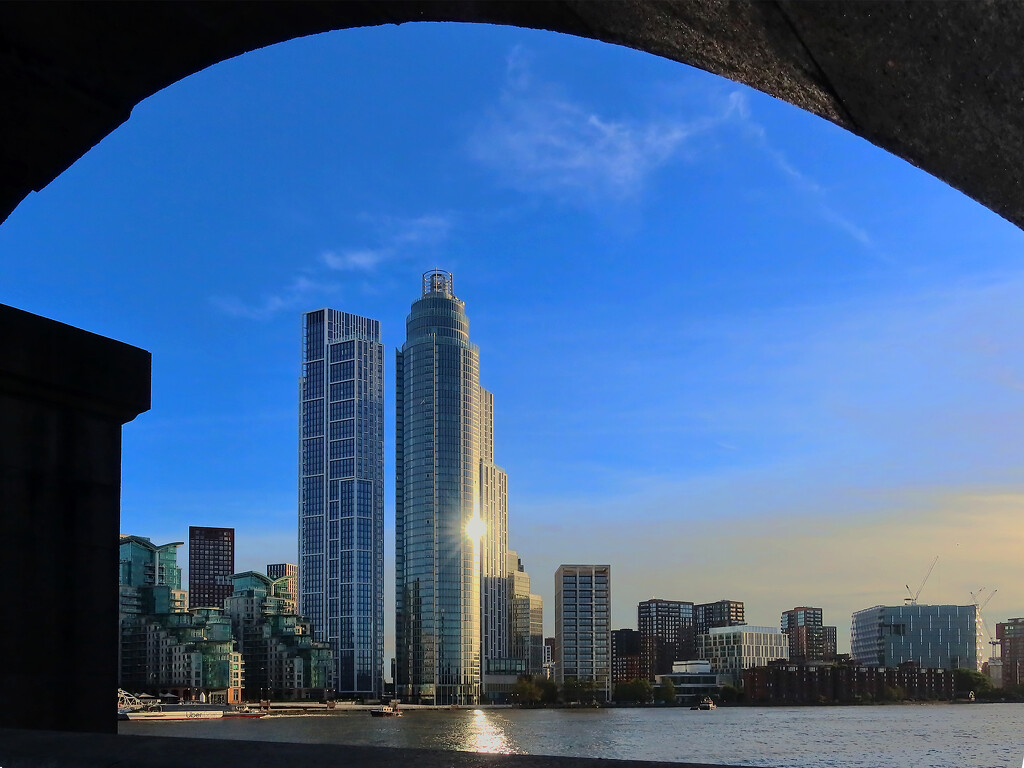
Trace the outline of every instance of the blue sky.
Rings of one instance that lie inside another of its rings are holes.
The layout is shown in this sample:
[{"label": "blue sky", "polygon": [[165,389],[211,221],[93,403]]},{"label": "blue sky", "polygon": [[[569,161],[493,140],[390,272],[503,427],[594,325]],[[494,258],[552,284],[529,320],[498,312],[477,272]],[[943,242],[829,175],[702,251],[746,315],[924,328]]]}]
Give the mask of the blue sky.
[{"label": "blue sky", "polygon": [[[153,353],[153,409],[124,428],[122,530],[158,540],[184,540],[188,524],[236,526],[239,571],[296,557],[296,405],[301,311],[328,305],[380,319],[389,349],[400,345],[423,270],[450,269],[481,351],[481,382],[496,394],[497,459],[510,473],[510,537],[546,602],[550,632],[553,572],[561,562],[611,562],[616,626],[635,626],[635,603],[649,597],[745,600],[750,623],[776,625],[780,611],[798,605],[822,605],[845,647],[851,610],[900,600],[941,555],[921,601],[967,604],[970,590],[1000,588],[987,611],[990,621],[1023,614],[1024,506],[1024,240],[1020,231],[943,183],[818,118],[736,84],[635,51],[542,32],[470,25],[410,24],[314,36],[245,55],[177,83],[139,105],[130,120],[48,187],[25,201],[0,229],[0,301],[148,349]],[[387,477],[393,477],[393,425],[388,424]],[[390,606],[393,509],[388,481]]]}]

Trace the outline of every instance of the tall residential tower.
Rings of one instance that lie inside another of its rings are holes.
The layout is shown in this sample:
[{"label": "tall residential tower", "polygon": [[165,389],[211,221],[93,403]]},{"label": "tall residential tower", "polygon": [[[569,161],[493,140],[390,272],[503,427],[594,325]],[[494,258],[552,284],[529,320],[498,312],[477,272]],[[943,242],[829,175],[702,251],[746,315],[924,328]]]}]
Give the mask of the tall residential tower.
[{"label": "tall residential tower", "polygon": [[611,586],[610,565],[560,565],[555,575],[555,627],[559,656],[555,668],[555,680],[560,684],[572,680],[592,682],[599,696],[605,700],[611,698]]},{"label": "tall residential tower", "polygon": [[423,274],[421,298],[414,302],[407,320],[407,338],[396,359],[396,693],[409,701],[442,704],[472,704],[481,701],[485,658],[509,657],[510,616],[506,567],[507,537],[507,476],[494,462],[493,396],[479,385],[479,349],[469,341],[469,324],[464,303],[454,295],[452,274],[436,270]]},{"label": "tall residential tower", "polygon": [[339,694],[379,698],[383,690],[384,601],[383,594],[384,464],[384,366],[379,321],[331,309],[321,309],[304,314],[302,372],[299,388],[299,565],[300,613],[312,620],[316,640],[330,643],[337,668],[334,678]]},{"label": "tall residential tower", "polygon": [[207,607],[223,608],[225,599],[232,594],[231,576],[234,572],[234,554],[235,532],[233,528],[190,526],[188,555],[189,561],[189,605],[194,608]]}]

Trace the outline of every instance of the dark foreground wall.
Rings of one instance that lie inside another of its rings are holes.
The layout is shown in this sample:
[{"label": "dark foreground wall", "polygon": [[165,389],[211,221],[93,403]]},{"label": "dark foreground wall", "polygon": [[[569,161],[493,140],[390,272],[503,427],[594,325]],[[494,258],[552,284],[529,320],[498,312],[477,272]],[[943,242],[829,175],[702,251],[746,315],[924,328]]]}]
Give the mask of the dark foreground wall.
[{"label": "dark foreground wall", "polygon": [[[122,425],[150,407],[150,353],[0,304],[0,561],[5,581],[0,642],[0,726],[115,732],[117,580]],[[0,749],[0,766],[10,767]],[[0,748],[8,746],[6,738],[0,738]]]},{"label": "dark foreground wall", "polygon": [[0,729],[0,765],[6,768],[99,768],[116,764],[120,768],[187,768],[192,766],[262,768],[278,768],[282,766],[394,768],[596,768],[729,768],[704,764],[631,761],[525,755],[497,755],[462,752],[345,746],[317,744],[299,744],[160,737],[122,736],[15,731]]}]

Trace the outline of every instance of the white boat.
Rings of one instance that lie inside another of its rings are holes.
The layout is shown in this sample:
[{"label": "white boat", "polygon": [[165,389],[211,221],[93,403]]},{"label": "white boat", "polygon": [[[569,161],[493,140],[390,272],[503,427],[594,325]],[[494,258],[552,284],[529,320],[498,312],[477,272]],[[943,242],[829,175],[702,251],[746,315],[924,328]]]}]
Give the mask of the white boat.
[{"label": "white boat", "polygon": [[118,688],[118,705],[117,714],[118,720],[180,720],[203,719],[218,719],[224,716],[224,709],[217,705],[188,703],[184,704],[146,704],[137,697]]},{"label": "white boat", "polygon": [[391,705],[382,705],[371,709],[370,713],[372,717],[401,717],[403,714],[399,708],[399,703],[397,699],[393,700],[392,701]]},{"label": "white boat", "polygon": [[[220,709],[197,709],[187,704],[177,705],[155,705],[139,710],[133,710],[125,712],[118,711],[118,718],[133,721],[140,720],[180,720],[203,719],[218,719],[224,717],[224,711]],[[260,716],[258,715],[246,715],[250,716]]]}]

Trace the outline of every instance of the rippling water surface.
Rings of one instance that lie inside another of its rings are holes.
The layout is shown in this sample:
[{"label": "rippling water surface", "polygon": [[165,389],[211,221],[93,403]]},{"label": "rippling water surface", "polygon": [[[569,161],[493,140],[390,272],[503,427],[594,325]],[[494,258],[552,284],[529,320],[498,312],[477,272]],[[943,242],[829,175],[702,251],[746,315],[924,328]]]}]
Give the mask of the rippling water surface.
[{"label": "rippling water surface", "polygon": [[707,713],[683,709],[408,711],[401,719],[376,719],[363,712],[295,716],[277,715],[257,720],[121,723],[119,733],[422,748],[710,763],[791,768],[872,768],[898,766],[929,768],[992,768],[1023,765],[1024,759],[1024,704],[933,705],[800,708],[726,708]]}]

